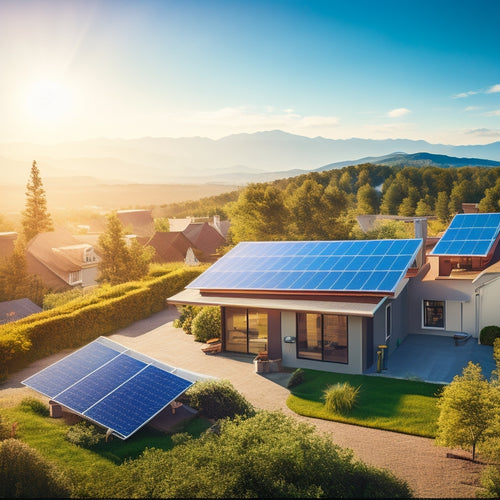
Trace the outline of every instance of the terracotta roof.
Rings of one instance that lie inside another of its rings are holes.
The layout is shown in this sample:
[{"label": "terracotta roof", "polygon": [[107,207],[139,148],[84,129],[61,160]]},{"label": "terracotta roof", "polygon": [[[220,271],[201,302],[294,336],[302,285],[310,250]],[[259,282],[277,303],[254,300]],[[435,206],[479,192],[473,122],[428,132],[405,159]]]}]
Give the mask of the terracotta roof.
[{"label": "terracotta roof", "polygon": [[205,254],[210,255],[216,254],[218,249],[226,244],[226,241],[222,235],[211,224],[204,222],[206,223],[191,223],[182,233],[190,240],[193,245],[203,251]]},{"label": "terracotta roof", "polygon": [[144,245],[152,246],[156,252],[153,260],[160,263],[169,262],[180,262],[184,261],[188,249],[193,246],[193,245],[182,232],[156,232],[153,237],[149,239],[145,238],[138,238],[139,242]]},{"label": "terracotta roof", "polygon": [[18,320],[36,313],[42,312],[42,308],[37,305],[27,298],[13,300],[12,301],[0,302],[0,324],[4,324]]},{"label": "terracotta roof", "polygon": [[144,210],[123,210],[117,211],[117,215],[126,230],[129,229],[135,234],[139,236],[151,236],[154,232],[154,220],[150,210]]}]

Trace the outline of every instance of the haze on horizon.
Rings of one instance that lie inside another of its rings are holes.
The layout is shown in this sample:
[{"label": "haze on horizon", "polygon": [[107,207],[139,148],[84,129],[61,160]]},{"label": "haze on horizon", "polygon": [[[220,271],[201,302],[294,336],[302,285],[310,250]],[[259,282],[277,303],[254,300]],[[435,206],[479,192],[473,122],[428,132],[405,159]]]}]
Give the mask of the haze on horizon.
[{"label": "haze on horizon", "polygon": [[94,138],[186,137],[201,136],[216,139],[227,135],[277,129],[310,137],[322,136],[330,139],[367,138],[373,139],[402,138],[447,144],[485,144],[500,140],[500,66],[498,58],[500,3],[489,0],[465,1],[341,0],[0,0],[0,143],[19,142],[49,144]]}]

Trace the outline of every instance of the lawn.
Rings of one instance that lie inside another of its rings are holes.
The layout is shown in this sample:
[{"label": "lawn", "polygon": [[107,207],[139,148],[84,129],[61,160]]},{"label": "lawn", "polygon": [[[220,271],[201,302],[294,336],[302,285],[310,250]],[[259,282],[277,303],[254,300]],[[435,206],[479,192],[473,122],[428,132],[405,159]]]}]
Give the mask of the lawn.
[{"label": "lawn", "polygon": [[[292,389],[286,405],[297,414],[327,420],[331,420],[432,438],[436,435],[439,411],[436,405],[436,395],[441,389],[442,385],[416,381],[395,379],[383,377],[356,375],[349,375],[304,369],[305,377],[304,382]],[[360,386],[360,391],[358,405],[346,415],[331,412],[326,409],[322,397],[324,389],[339,382],[347,382],[356,387]]]}]

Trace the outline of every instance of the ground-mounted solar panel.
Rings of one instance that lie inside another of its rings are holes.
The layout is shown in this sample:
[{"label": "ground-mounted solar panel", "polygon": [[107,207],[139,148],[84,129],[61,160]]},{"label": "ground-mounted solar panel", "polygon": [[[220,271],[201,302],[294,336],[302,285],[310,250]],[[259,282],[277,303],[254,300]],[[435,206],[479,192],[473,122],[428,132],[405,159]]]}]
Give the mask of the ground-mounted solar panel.
[{"label": "ground-mounted solar panel", "polygon": [[149,421],[191,386],[193,381],[173,373],[175,369],[125,347],[104,337],[101,337],[34,375],[21,382],[49,397],[54,401],[107,429],[122,439],[126,439]]},{"label": "ground-mounted solar panel", "polygon": [[457,214],[453,219],[448,228],[433,249],[430,255],[443,256],[462,256],[466,257],[471,256],[486,257],[491,250],[500,232],[500,213],[485,213],[481,214]]},{"label": "ground-mounted solar panel", "polygon": [[189,284],[187,288],[218,290],[307,291],[358,292],[373,292],[390,293],[394,292],[398,284],[414,261],[422,245],[422,239],[404,239],[398,240],[313,241],[291,242],[245,242],[239,244],[215,263],[210,268]]}]

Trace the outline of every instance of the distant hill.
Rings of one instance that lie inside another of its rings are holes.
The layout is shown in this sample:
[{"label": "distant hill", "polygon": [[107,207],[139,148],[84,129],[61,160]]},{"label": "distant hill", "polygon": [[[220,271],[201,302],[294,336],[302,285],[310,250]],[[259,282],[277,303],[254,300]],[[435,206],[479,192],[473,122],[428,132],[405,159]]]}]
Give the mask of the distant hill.
[{"label": "distant hill", "polygon": [[382,156],[392,156],[394,151],[404,151],[407,155],[420,154],[424,151],[431,155],[448,155],[452,157],[487,158],[492,161],[500,161],[500,141],[485,145],[455,146],[403,139],[372,140],[355,138],[334,140],[321,137],[310,138],[275,130],[246,134],[236,134],[216,140],[199,137],[177,138],[99,139],[48,145],[20,143],[0,143],[0,169],[3,175],[2,184],[26,184],[33,159],[37,161],[43,178],[85,176],[94,177],[102,182],[122,184],[129,183],[190,184],[217,183],[239,185],[293,176],[332,165],[343,166],[354,164],[352,158],[361,158],[372,161]]},{"label": "distant hill", "polygon": [[317,171],[322,171],[341,168],[352,165],[358,165],[368,163],[391,166],[411,166],[416,167],[431,166],[445,168],[462,167],[466,166],[477,167],[500,167],[500,161],[495,161],[486,159],[472,158],[462,158],[424,152],[409,154],[397,152],[388,155],[377,157],[366,157],[358,160],[354,160],[332,163],[314,170]]}]

